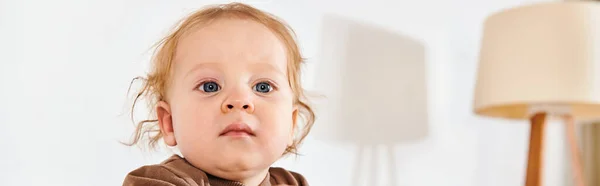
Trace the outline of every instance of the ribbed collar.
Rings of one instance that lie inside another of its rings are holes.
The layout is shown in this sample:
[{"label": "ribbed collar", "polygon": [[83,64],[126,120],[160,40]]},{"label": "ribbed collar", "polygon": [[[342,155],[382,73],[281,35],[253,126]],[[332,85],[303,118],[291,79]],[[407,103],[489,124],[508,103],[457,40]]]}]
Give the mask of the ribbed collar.
[{"label": "ribbed collar", "polygon": [[[218,177],[207,174],[208,179],[211,186],[245,186],[244,184],[240,182],[223,179]],[[267,173],[267,175],[263,181],[258,185],[261,186],[271,186],[270,179],[267,179],[270,177],[270,173]]]},{"label": "ribbed collar", "polygon": [[[222,178],[211,175],[191,165],[186,159],[181,157],[178,155],[173,155],[164,162],[164,164],[170,164],[173,168],[177,167],[177,169],[182,170],[187,174],[189,174],[196,183],[205,183],[204,181],[208,180],[209,186],[245,186],[242,182],[227,180]],[[271,181],[275,181],[275,178],[272,178],[270,172],[267,172],[265,179],[258,186],[271,186]]]}]

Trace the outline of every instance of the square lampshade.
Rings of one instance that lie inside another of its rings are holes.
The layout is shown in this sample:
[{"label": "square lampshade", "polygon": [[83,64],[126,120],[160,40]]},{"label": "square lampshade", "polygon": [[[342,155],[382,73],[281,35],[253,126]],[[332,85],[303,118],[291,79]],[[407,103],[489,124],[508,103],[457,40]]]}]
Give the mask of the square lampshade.
[{"label": "square lampshade", "polygon": [[474,100],[475,113],[479,115],[515,119],[526,119],[530,117],[532,112],[557,109],[583,119],[600,118],[600,3],[595,2],[575,1],[573,2],[563,2],[541,3],[509,9],[496,13],[487,18],[484,25]]}]

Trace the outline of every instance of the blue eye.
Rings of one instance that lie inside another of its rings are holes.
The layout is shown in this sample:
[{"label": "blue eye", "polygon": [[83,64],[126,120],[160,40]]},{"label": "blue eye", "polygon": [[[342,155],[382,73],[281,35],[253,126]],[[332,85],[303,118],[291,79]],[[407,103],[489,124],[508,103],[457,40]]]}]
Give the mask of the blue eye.
[{"label": "blue eye", "polygon": [[272,86],[269,83],[265,82],[261,82],[257,84],[252,88],[255,90],[255,91],[263,93],[267,93],[273,90]]},{"label": "blue eye", "polygon": [[209,93],[219,91],[221,87],[215,82],[209,81],[210,82],[205,82],[201,84],[198,88],[199,89],[202,91]]}]

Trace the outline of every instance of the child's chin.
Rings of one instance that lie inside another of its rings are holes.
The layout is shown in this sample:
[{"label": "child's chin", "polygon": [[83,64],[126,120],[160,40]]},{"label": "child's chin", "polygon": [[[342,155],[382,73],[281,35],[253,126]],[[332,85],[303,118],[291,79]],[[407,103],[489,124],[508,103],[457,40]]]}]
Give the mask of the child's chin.
[{"label": "child's chin", "polygon": [[232,155],[227,155],[227,157],[223,157],[222,168],[231,171],[238,171],[242,172],[249,171],[253,171],[268,168],[270,165],[269,161],[262,158],[258,157],[248,154],[236,154],[238,155],[230,154]]}]

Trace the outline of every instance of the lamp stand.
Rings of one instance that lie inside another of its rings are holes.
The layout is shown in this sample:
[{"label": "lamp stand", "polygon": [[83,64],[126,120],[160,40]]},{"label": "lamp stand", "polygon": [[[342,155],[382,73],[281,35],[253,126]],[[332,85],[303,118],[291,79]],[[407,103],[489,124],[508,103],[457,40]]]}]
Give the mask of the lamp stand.
[{"label": "lamp stand", "polygon": [[566,125],[566,132],[567,138],[570,148],[570,153],[572,169],[573,177],[575,181],[575,185],[578,186],[584,186],[584,178],[583,176],[579,150],[578,145],[576,139],[576,135],[575,124],[574,120],[572,116],[569,115],[564,117]]},{"label": "lamp stand", "polygon": [[541,182],[543,159],[543,144],[544,136],[546,121],[546,113],[537,113],[530,118],[531,127],[530,132],[529,151],[528,155],[527,172],[525,186],[541,186]]},{"label": "lamp stand", "polygon": [[[531,127],[530,134],[529,148],[526,179],[525,186],[542,186],[543,162],[543,144],[547,113],[537,113],[530,118]],[[583,178],[581,170],[581,167],[578,146],[576,142],[574,122],[572,116],[566,115],[565,118],[567,138],[569,143],[573,176],[575,180],[575,184],[578,186],[584,186]]]}]

